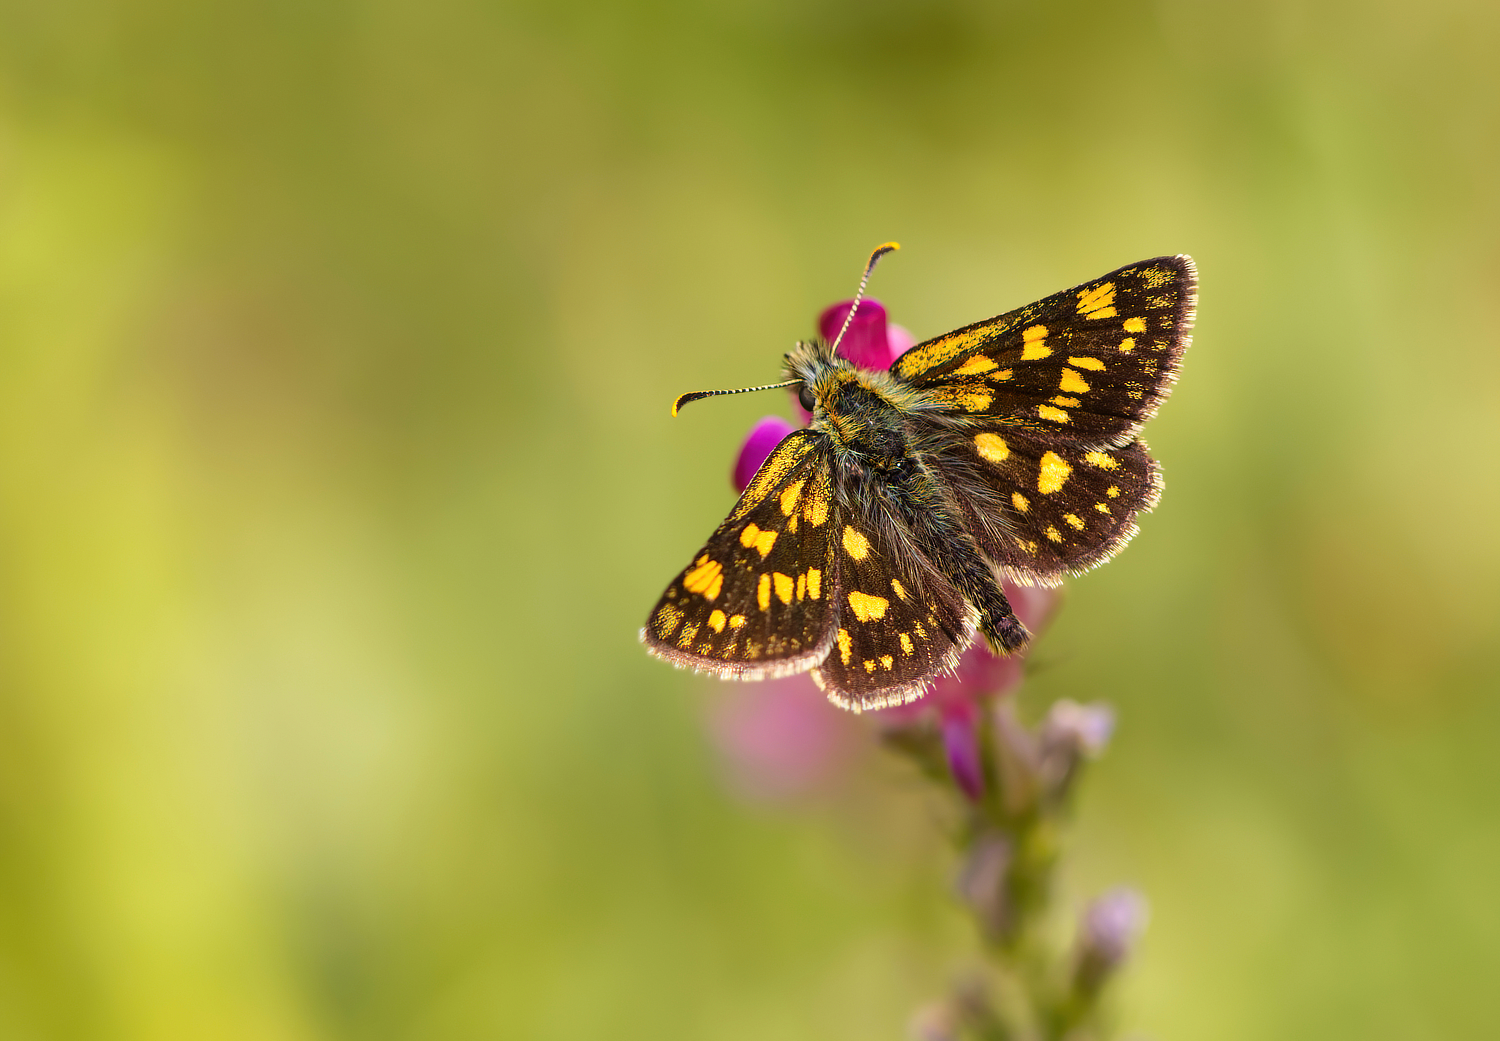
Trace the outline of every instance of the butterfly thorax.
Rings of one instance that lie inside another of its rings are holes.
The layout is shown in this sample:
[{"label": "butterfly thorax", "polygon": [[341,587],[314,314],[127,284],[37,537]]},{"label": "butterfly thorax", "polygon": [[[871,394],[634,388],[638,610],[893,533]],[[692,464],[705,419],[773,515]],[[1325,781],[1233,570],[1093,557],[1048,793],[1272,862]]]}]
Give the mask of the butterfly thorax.
[{"label": "butterfly thorax", "polygon": [[787,357],[786,376],[803,380],[815,405],[810,429],[821,436],[832,461],[835,498],[845,511],[867,529],[876,529],[899,567],[925,595],[933,584],[954,589],[978,609],[978,623],[997,650],[1012,650],[1025,640],[1025,632],[1006,607],[995,567],[982,551],[932,449],[935,415],[943,405],[887,371],[862,369],[834,355],[825,343],[799,344]]},{"label": "butterfly thorax", "polygon": [[786,357],[786,378],[802,380],[816,402],[810,428],[826,435],[833,450],[843,465],[892,475],[909,471],[915,443],[920,439],[919,414],[935,407],[925,394],[908,386],[887,371],[863,369],[833,354],[828,344],[816,341],[800,344]]}]

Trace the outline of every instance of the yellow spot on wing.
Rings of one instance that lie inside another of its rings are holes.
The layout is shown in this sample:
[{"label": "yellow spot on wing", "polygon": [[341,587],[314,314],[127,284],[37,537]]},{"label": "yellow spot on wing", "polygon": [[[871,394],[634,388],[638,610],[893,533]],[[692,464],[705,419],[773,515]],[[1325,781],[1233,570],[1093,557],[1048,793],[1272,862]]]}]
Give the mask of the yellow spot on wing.
[{"label": "yellow spot on wing", "polygon": [[806,573],[799,573],[796,582],[796,591],[795,596],[798,601],[804,599],[806,592]]},{"label": "yellow spot on wing", "polygon": [[1044,339],[1048,332],[1047,327],[1040,325],[1033,325],[1023,331],[1023,339],[1022,360],[1038,360],[1048,357],[1052,353],[1051,348],[1046,345]]},{"label": "yellow spot on wing", "polygon": [[881,667],[888,671],[893,668],[894,660],[893,656],[889,655],[882,655],[879,660]]},{"label": "yellow spot on wing", "polygon": [[665,603],[658,611],[656,615],[656,633],[659,639],[665,639],[673,633],[681,623],[685,614],[675,606]]},{"label": "yellow spot on wing", "polygon": [[737,629],[744,626],[747,621],[746,615],[737,614],[729,617],[728,622],[731,629]]},{"label": "yellow spot on wing", "polygon": [[1088,384],[1082,380],[1079,373],[1071,368],[1063,368],[1059,389],[1070,394],[1080,394],[1085,393],[1090,389]]},{"label": "yellow spot on wing", "polygon": [[980,328],[951,334],[935,341],[912,349],[898,359],[895,365],[898,374],[906,378],[912,378],[955,357],[983,341],[990,332],[989,328]]},{"label": "yellow spot on wing", "polygon": [[899,598],[905,601],[910,599],[909,594],[902,584],[898,579],[893,578],[891,581],[892,588]]},{"label": "yellow spot on wing", "polygon": [[1038,405],[1037,410],[1038,416],[1041,418],[1064,424],[1069,423],[1070,417],[1068,413],[1060,409],[1047,405]]},{"label": "yellow spot on wing", "polygon": [[1142,318],[1137,316],[1126,319],[1123,325],[1125,331],[1131,333],[1139,334],[1145,332],[1147,327],[1146,321]]},{"label": "yellow spot on wing", "polygon": [[821,591],[821,570],[813,568],[806,571],[808,595],[811,599],[816,600],[820,599]]},{"label": "yellow spot on wing", "polygon": [[908,633],[902,632],[899,637],[904,655],[911,655],[913,652],[913,643]]},{"label": "yellow spot on wing", "polygon": [[1051,399],[1052,403],[1059,406],[1068,407],[1077,407],[1080,403],[1081,399],[1058,395]]},{"label": "yellow spot on wing", "polygon": [[851,591],[848,595],[848,602],[857,619],[862,622],[883,619],[890,602],[884,598],[867,594],[857,591]]},{"label": "yellow spot on wing", "polygon": [[709,626],[714,629],[716,633],[722,633],[725,627],[727,621],[727,617],[721,610],[715,609],[710,615],[708,621]]},{"label": "yellow spot on wing", "polygon": [[1111,281],[1080,293],[1077,309],[1080,314],[1089,319],[1100,319],[1117,316],[1117,312],[1114,307],[1115,285]]},{"label": "yellow spot on wing", "polygon": [[841,628],[837,634],[837,640],[841,661],[843,665],[848,666],[851,659],[852,643],[851,638],[847,630]]},{"label": "yellow spot on wing", "polygon": [[815,487],[810,490],[803,507],[803,516],[812,527],[820,527],[827,519],[830,505],[830,501],[827,489],[822,487]]},{"label": "yellow spot on wing", "polygon": [[700,626],[696,624],[689,624],[683,628],[677,642],[679,647],[683,649],[688,649],[699,630]]},{"label": "yellow spot on wing", "polygon": [[776,571],[772,576],[776,596],[785,604],[789,604],[793,599],[795,585],[793,579],[789,576]]},{"label": "yellow spot on wing", "polygon": [[718,562],[703,557],[695,568],[684,576],[683,585],[686,590],[703,595],[707,600],[714,601],[723,587],[723,568]]},{"label": "yellow spot on wing", "polygon": [[754,547],[763,558],[767,556],[777,538],[777,532],[761,530],[752,521],[742,532],[740,538],[741,545],[747,548]]},{"label": "yellow spot on wing", "polygon": [[1049,526],[1045,532],[1046,537],[1053,542],[1062,542],[1062,537],[1056,526]]},{"label": "yellow spot on wing", "polygon": [[1095,467],[1107,470],[1113,470],[1118,468],[1118,461],[1114,458],[1105,453],[1096,451],[1085,453],[1084,460]]},{"label": "yellow spot on wing", "polygon": [[1038,490],[1044,494],[1053,494],[1060,490],[1072,472],[1072,466],[1054,452],[1048,451],[1041,457],[1038,481]]},{"label": "yellow spot on wing", "polygon": [[1107,495],[1111,498],[1116,498],[1120,495],[1120,490],[1118,486],[1110,486],[1107,490]]},{"label": "yellow spot on wing", "polygon": [[1076,515],[1070,513],[1064,515],[1064,520],[1071,526],[1077,530],[1082,530],[1084,526],[1084,521]]},{"label": "yellow spot on wing", "polygon": [[982,355],[977,355],[970,358],[952,372],[956,375],[969,375],[983,373],[997,368],[996,363],[989,357]]},{"label": "yellow spot on wing", "polygon": [[873,673],[876,664],[874,660],[869,660],[867,659],[862,662],[864,668],[867,673]]},{"label": "yellow spot on wing", "polygon": [[1008,446],[1002,437],[992,433],[985,432],[975,435],[974,442],[978,454],[987,461],[998,464],[1006,460],[1010,453]]},{"label": "yellow spot on wing", "polygon": [[1067,362],[1074,367],[1096,371],[1101,371],[1105,369],[1105,363],[1100,359],[1089,357],[1070,357]]},{"label": "yellow spot on wing", "polygon": [[851,526],[845,526],[842,538],[843,547],[850,557],[857,561],[863,561],[869,553],[870,545],[869,540],[861,533],[856,530]]},{"label": "yellow spot on wing", "polygon": [[759,578],[757,589],[757,600],[760,610],[764,611],[768,610],[770,605],[771,583],[771,578],[769,574],[762,574]]},{"label": "yellow spot on wing", "polygon": [[977,412],[988,409],[993,400],[993,395],[983,390],[971,389],[954,392],[950,397],[957,405],[966,411]]},{"label": "yellow spot on wing", "polygon": [[1136,345],[1134,338],[1124,338],[1118,347],[1121,352],[1128,353],[1133,350]]},{"label": "yellow spot on wing", "polygon": [[1111,512],[1106,504],[1101,502],[1095,504],[1095,510],[1110,516]]},{"label": "yellow spot on wing", "polygon": [[1019,492],[1012,492],[1012,503],[1019,512],[1024,513],[1028,511],[1029,507],[1029,502],[1026,497]]},{"label": "yellow spot on wing", "polygon": [[792,483],[783,490],[779,498],[781,510],[785,516],[791,517],[796,513],[805,478]]}]

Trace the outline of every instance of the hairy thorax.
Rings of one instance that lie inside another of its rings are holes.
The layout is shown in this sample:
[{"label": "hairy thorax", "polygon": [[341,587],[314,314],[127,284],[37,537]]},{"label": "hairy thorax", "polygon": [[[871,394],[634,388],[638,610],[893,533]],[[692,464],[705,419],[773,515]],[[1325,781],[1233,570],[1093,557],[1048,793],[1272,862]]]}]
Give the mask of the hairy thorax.
[{"label": "hairy thorax", "polygon": [[824,343],[801,344],[786,358],[786,376],[804,381],[815,403],[811,428],[828,436],[830,445],[843,462],[877,476],[895,480],[909,472],[919,448],[921,414],[939,407],[927,395],[900,382],[888,372],[858,368],[844,359],[834,356]]}]

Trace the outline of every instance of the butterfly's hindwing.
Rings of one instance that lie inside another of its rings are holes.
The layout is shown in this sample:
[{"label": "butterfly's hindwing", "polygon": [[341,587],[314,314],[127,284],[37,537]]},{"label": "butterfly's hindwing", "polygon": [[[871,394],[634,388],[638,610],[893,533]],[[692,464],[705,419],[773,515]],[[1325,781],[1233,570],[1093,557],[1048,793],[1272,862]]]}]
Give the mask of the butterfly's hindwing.
[{"label": "butterfly's hindwing", "polygon": [[1089,449],[1037,439],[1013,427],[997,426],[992,429],[966,432],[945,456],[946,470],[974,535],[989,556],[1015,580],[1052,583],[1066,574],[1083,572],[1114,555],[1136,532],[1135,516],[1154,507],[1160,495],[1160,470],[1139,438],[1121,448]]},{"label": "butterfly's hindwing", "polygon": [[1189,257],[1161,257],[1132,265],[1025,307],[920,344],[901,356],[891,368],[896,375],[964,416],[1019,426],[1055,442],[1075,442],[1101,446],[1126,444],[1168,395],[1187,343],[1195,309],[1197,276]]},{"label": "butterfly's hindwing", "polygon": [[834,645],[813,676],[835,702],[857,711],[907,702],[921,696],[930,680],[951,669],[971,639],[978,615],[948,580],[929,565],[910,567],[911,554],[900,552],[898,529],[877,515],[877,503],[851,503],[843,512],[840,529],[830,533],[834,561],[839,575],[836,629]]},{"label": "butterfly's hindwing", "polygon": [[730,514],[684,571],[673,581],[651,614],[641,637],[651,653],[677,664],[729,678],[755,679],[803,671],[824,658],[832,641],[836,582],[832,569],[830,531],[838,524],[837,510],[833,501],[830,461],[819,434],[800,430],[788,436],[767,459]]}]

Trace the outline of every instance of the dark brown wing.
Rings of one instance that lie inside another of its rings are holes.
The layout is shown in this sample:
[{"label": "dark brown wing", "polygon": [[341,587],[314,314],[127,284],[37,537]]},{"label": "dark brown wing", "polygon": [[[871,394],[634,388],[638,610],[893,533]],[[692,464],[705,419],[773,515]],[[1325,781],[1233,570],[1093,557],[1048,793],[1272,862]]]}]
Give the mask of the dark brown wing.
[{"label": "dark brown wing", "polygon": [[730,514],[658,601],[640,635],[649,652],[678,665],[728,678],[758,679],[806,671],[826,656],[834,638],[835,588],[830,532],[836,527],[829,456],[823,434],[798,430],[784,439],[762,466]]},{"label": "dark brown wing", "polygon": [[1159,468],[1139,438],[1120,448],[1094,449],[1033,437],[1029,431],[1000,425],[959,435],[944,452],[942,468],[976,538],[985,552],[1015,580],[1054,583],[1065,574],[1086,571],[1113,556],[1136,532],[1135,516],[1155,506],[1162,488]]},{"label": "dark brown wing", "polygon": [[852,503],[841,513],[839,529],[833,533],[833,557],[838,575],[834,645],[813,675],[831,699],[841,706],[856,711],[906,703],[921,696],[932,679],[952,669],[972,638],[978,615],[948,579],[931,567],[914,547],[899,544],[905,536],[898,521],[882,515],[880,503]]},{"label": "dark brown wing", "polygon": [[892,372],[911,385],[927,391],[962,415],[1026,429],[1041,439],[1103,447],[1127,445],[1168,395],[1188,343],[1196,305],[1196,272],[1190,257],[1180,255],[1139,262],[1017,310],[917,345],[894,362]]}]

